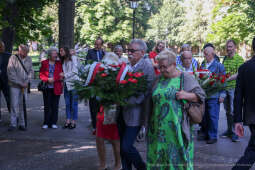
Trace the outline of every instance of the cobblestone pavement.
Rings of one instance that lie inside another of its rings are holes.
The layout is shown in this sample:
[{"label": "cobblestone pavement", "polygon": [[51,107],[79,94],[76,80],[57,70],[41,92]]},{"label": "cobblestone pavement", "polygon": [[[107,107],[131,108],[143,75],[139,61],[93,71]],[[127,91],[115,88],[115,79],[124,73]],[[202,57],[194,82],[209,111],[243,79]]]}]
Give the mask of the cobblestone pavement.
[{"label": "cobblestone pavement", "polygon": [[[19,131],[9,132],[7,130],[8,126],[9,114],[6,109],[5,104],[2,98],[3,107],[2,110],[3,120],[0,124],[0,170],[96,170],[97,168],[98,162],[95,143],[95,137],[91,133],[88,108],[83,102],[79,104],[79,118],[77,124],[77,128],[72,130],[66,129],[62,129],[60,126],[64,125],[65,116],[63,95],[61,98],[58,123],[59,127],[58,129],[49,129],[45,130],[41,129],[43,117],[43,102],[41,93],[33,89],[28,100],[28,130],[24,132]],[[219,138],[217,143],[212,145],[208,145],[203,141],[199,141],[195,140],[195,170],[230,170],[233,165],[243,153],[249,139],[249,133],[246,127],[245,131],[245,135],[240,142],[234,143],[229,139],[221,139]],[[223,132],[226,127],[226,117],[223,109],[221,109],[219,127],[219,134]],[[107,163],[111,169],[113,163],[113,158],[111,146],[108,142],[106,142],[107,152]],[[136,144],[145,161],[146,159],[146,144],[144,142]],[[34,88],[37,83],[34,81]]]}]

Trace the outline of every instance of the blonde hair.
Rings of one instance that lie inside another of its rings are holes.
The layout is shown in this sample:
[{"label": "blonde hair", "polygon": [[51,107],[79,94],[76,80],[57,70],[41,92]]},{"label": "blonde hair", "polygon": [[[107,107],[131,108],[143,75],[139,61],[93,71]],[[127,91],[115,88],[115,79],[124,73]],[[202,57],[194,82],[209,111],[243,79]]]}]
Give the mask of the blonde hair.
[{"label": "blonde hair", "polygon": [[164,50],[158,54],[158,56],[156,58],[157,61],[166,60],[168,60],[168,64],[170,65],[176,63],[176,54],[174,52],[167,49]]},{"label": "blonde hair", "polygon": [[19,49],[20,49],[25,52],[28,53],[29,51],[29,47],[27,45],[21,44],[19,45]]},{"label": "blonde hair", "polygon": [[0,52],[4,52],[5,50],[5,45],[3,41],[0,41]]}]

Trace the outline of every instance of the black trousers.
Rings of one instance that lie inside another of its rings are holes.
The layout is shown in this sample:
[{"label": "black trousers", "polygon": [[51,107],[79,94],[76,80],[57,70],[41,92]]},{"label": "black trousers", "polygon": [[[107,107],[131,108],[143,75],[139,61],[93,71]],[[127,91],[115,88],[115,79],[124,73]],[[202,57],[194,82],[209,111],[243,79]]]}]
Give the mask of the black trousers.
[{"label": "black trousers", "polygon": [[[0,94],[2,90],[3,95],[4,95],[8,110],[10,113],[10,92],[8,82],[8,80],[5,82],[4,83],[2,79],[0,79]],[[0,120],[1,118],[1,93],[0,95]]]},{"label": "black trousers", "polygon": [[97,100],[96,97],[92,97],[94,98],[90,98],[89,101],[90,113],[92,122],[92,126],[95,130],[96,128],[96,121],[97,113],[98,113],[100,108],[100,104]]},{"label": "black trousers", "polygon": [[57,124],[58,116],[59,103],[60,95],[56,95],[54,94],[54,90],[53,88],[49,88],[43,92],[44,110],[44,125],[48,125],[50,128],[52,124]]},{"label": "black trousers", "polygon": [[249,142],[247,147],[244,153],[244,155],[243,155],[232,169],[233,170],[249,170],[251,168],[255,161],[255,125],[251,125],[249,126],[251,134]]}]

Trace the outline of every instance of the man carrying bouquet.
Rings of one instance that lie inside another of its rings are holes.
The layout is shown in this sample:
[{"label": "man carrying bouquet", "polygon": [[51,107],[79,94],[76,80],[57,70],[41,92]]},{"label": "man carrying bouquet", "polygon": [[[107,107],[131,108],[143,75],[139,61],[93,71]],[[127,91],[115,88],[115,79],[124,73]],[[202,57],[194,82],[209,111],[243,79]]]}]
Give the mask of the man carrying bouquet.
[{"label": "man carrying bouquet", "polygon": [[[127,102],[129,104],[123,108],[123,112],[122,114],[124,122],[123,128],[119,129],[120,133],[120,146],[121,150],[120,150],[122,162],[122,168],[125,170],[131,170],[133,165],[136,169],[141,170],[146,170],[146,164],[145,164],[136,148],[133,146],[136,140],[136,138],[140,130],[142,123],[142,109],[143,103],[146,98],[147,93],[141,93],[137,96],[130,97]],[[146,43],[144,41],[137,39],[133,39],[128,48],[128,55],[131,66],[133,72],[143,72],[146,77],[147,75],[148,87],[150,87],[155,77],[154,69],[150,61],[144,58],[144,54],[146,53],[147,47]]]},{"label": "man carrying bouquet", "polygon": [[222,134],[221,135],[222,138],[226,138],[228,137],[232,139],[232,142],[236,142],[239,141],[238,136],[235,134],[233,120],[233,106],[235,87],[236,83],[236,79],[238,71],[239,66],[244,63],[244,62],[243,58],[236,53],[236,45],[235,41],[231,40],[228,40],[226,44],[227,55],[224,59],[223,63],[226,70],[226,73],[231,76],[230,77],[227,82],[226,89],[226,98],[224,102],[224,107],[226,111],[228,129]]},{"label": "man carrying bouquet", "polygon": [[[208,95],[205,104],[205,113],[203,118],[202,127],[201,131],[205,134],[205,139],[207,139],[207,144],[212,144],[217,142],[218,121],[219,119],[220,104],[224,101],[225,96],[225,92],[223,91],[219,91],[209,96]],[[205,62],[201,65],[202,69],[208,69],[212,75],[216,75],[218,76],[225,75],[225,70],[223,65],[214,58],[215,53],[213,48],[212,47],[208,47],[204,49]],[[213,86],[213,82],[209,85]]]}]

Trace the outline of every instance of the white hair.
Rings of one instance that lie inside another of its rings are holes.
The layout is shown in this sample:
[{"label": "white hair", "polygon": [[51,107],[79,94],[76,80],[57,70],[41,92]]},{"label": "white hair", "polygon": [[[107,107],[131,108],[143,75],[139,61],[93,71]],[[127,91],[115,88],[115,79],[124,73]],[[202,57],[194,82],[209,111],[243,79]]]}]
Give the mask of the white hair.
[{"label": "white hair", "polygon": [[159,61],[164,60],[168,60],[168,64],[170,65],[174,63],[176,63],[176,54],[172,51],[166,49],[164,50],[157,55],[156,60]]},{"label": "white hair", "polygon": [[118,50],[118,49],[122,51],[123,51],[123,49],[121,45],[117,45],[114,47],[114,51]]},{"label": "white hair", "polygon": [[207,47],[203,50],[206,51],[208,53],[212,53],[214,56],[215,52],[213,48],[209,46],[210,47]]},{"label": "white hair", "polygon": [[53,51],[54,51],[58,52],[58,48],[54,47],[50,47],[47,51],[48,56],[51,56]]},{"label": "white hair", "polygon": [[130,44],[138,44],[139,48],[139,50],[143,50],[145,53],[147,50],[147,46],[145,42],[143,40],[139,39],[133,39]]}]

